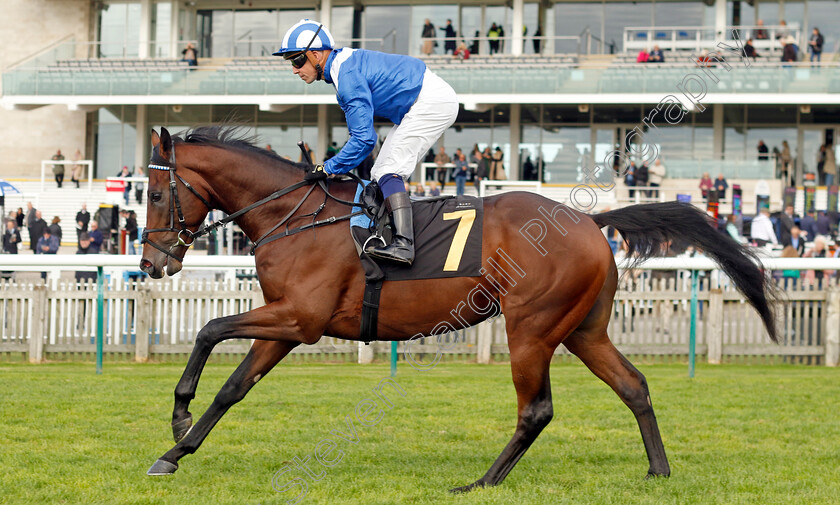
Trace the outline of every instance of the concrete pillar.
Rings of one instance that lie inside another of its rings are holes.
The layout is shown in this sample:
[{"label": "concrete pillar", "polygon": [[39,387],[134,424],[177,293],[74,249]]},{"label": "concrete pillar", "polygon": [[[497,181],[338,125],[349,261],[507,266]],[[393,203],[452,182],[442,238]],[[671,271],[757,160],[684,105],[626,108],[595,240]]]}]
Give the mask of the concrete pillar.
[{"label": "concrete pillar", "polygon": [[508,178],[511,180],[521,180],[520,165],[520,156],[521,128],[521,104],[516,103],[510,105],[510,144],[509,169]]},{"label": "concrete pillar", "polygon": [[331,28],[331,18],[332,0],[321,0],[320,7],[319,22],[323,24],[326,28]]},{"label": "concrete pillar", "polygon": [[171,58],[180,58],[180,49],[178,45],[179,40],[181,37],[181,28],[179,24],[181,8],[181,0],[171,0],[171,19],[170,42],[169,54]]},{"label": "concrete pillar", "polygon": [[145,167],[149,159],[146,151],[147,147],[150,143],[149,131],[147,117],[147,106],[144,104],[138,104],[136,107],[136,117],[135,146],[134,167],[142,166]]},{"label": "concrete pillar", "polygon": [[141,0],[140,4],[141,8],[140,19],[139,42],[138,52],[139,58],[148,58],[150,54],[151,26],[153,4],[151,0]]},{"label": "concrete pillar", "polygon": [[317,125],[318,131],[317,144],[315,150],[315,158],[314,163],[318,163],[323,162],[329,144],[330,134],[330,126],[328,123],[328,104],[317,104]]},{"label": "concrete pillar", "polygon": [[565,8],[567,4],[560,3],[546,8],[544,16],[545,22],[542,28],[543,36],[548,37],[542,41],[542,55],[550,55],[555,53],[555,41],[553,38],[555,35],[554,9]]},{"label": "concrete pillar", "polygon": [[713,122],[713,158],[718,160],[723,159],[724,147],[724,108],[723,104],[715,104],[712,106]]},{"label": "concrete pillar", "polygon": [[726,14],[727,0],[715,0],[715,24],[716,40],[724,40],[726,28]]},{"label": "concrete pillar", "polygon": [[511,32],[512,36],[511,51],[511,55],[518,56],[523,53],[523,30],[524,8],[524,0],[513,0],[513,11]]}]

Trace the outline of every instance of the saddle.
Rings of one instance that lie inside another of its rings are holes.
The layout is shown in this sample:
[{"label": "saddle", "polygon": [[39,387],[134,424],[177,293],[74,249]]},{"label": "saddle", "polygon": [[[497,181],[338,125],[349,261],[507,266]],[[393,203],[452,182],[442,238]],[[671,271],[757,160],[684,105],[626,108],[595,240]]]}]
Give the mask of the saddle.
[{"label": "saddle", "polygon": [[412,198],[415,235],[414,239],[416,255],[414,263],[409,267],[387,263],[378,263],[364,251],[373,240],[388,245],[394,232],[390,214],[386,209],[383,196],[376,182],[370,182],[356,192],[354,212],[358,210],[363,213],[351,219],[351,233],[365,273],[366,281],[362,310],[361,339],[367,343],[376,339],[380,291],[384,280],[409,280],[454,277],[480,277],[482,240],[483,200],[471,197],[449,195],[436,197]]}]

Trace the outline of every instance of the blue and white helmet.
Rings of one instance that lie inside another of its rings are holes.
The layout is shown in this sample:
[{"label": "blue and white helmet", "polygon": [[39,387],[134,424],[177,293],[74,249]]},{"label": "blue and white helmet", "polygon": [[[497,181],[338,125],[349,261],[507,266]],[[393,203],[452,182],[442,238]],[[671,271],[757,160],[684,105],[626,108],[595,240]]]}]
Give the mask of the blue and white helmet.
[{"label": "blue and white helmet", "polygon": [[290,53],[294,53],[306,50],[326,50],[334,49],[335,44],[334,39],[328,30],[321,23],[307,19],[302,19],[288,30],[283,39],[280,49],[272,54],[276,56],[281,56]]}]

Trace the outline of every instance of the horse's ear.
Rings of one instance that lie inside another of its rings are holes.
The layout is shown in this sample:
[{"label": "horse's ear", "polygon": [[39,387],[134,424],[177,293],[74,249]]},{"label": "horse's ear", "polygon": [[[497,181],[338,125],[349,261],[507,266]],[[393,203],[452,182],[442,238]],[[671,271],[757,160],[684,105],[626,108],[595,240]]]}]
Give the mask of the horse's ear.
[{"label": "horse's ear", "polygon": [[169,160],[172,149],[172,139],[167,129],[163,127],[161,130],[159,152],[164,159]]},{"label": "horse's ear", "polygon": [[156,148],[160,143],[160,137],[157,132],[153,129],[152,128],[151,135],[152,148]]}]

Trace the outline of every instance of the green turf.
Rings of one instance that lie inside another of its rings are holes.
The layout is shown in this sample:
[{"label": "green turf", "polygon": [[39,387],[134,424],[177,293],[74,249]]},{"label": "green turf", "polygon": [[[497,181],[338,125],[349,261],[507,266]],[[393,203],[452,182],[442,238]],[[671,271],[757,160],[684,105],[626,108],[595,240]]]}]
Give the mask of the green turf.
[{"label": "green turf", "polygon": [[[672,470],[671,479],[642,480],[648,466],[638,429],[630,412],[608,388],[577,363],[552,366],[555,418],[501,486],[454,497],[447,489],[472,482],[484,473],[510,438],[515,421],[515,397],[508,367],[444,363],[424,374],[402,365],[397,378],[407,396],[388,395],[395,404],[373,428],[354,420],[359,440],[357,446],[336,438],[344,458],[315,483],[310,477],[308,494],[298,503],[309,504],[718,504],[833,504],[840,502],[840,425],[837,408],[840,395],[840,369],[797,366],[699,366],[695,380],[687,379],[685,365],[640,366],[648,379]],[[294,495],[272,489],[272,476],[290,460],[313,453],[317,443],[345,425],[344,419],[388,372],[387,365],[281,365],[225,416],[196,454],[185,457],[174,476],[152,478],[144,475],[150,464],[172,446],[169,426],[173,389],[184,366],[173,364],[106,364],[105,375],[95,376],[93,364],[65,363],[41,365],[7,364],[0,366],[0,504],[281,504]],[[206,370],[191,410],[196,416],[205,409],[234,366],[211,363]]]}]

